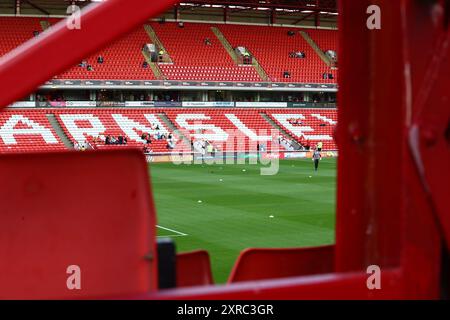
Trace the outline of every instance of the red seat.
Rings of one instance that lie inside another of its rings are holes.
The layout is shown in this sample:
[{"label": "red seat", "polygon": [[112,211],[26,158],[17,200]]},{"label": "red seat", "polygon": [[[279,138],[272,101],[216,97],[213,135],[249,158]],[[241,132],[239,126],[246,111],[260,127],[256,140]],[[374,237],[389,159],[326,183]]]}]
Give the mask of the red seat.
[{"label": "red seat", "polygon": [[200,250],[196,251],[177,254],[176,259],[176,281],[177,287],[182,287],[201,286],[213,284],[213,278],[211,270],[210,258],[208,252],[204,250]]},{"label": "red seat", "polygon": [[276,249],[249,249],[242,252],[235,265],[228,281],[229,283],[247,281],[292,277],[319,274],[331,273],[334,269],[334,245],[328,246],[308,248]]}]

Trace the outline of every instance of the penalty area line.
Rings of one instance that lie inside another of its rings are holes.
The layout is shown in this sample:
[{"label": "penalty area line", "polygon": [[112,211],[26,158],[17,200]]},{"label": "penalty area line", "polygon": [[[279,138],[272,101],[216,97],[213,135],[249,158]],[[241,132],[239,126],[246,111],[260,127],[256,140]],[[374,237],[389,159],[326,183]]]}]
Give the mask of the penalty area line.
[{"label": "penalty area line", "polygon": [[[156,225],[156,227],[161,229],[175,233],[176,234],[171,236],[173,237],[187,236],[189,235],[175,230],[160,226],[161,225]],[[168,237],[166,236],[157,236],[160,237]],[[169,237],[171,237],[170,235]]]}]

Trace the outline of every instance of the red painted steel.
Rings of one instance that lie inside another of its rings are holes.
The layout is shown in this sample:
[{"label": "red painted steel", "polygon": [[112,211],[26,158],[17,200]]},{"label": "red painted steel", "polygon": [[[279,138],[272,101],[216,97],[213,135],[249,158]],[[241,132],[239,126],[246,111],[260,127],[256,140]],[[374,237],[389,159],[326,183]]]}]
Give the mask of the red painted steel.
[{"label": "red painted steel", "polygon": [[[450,179],[448,165],[449,105],[446,75],[450,68],[447,61],[449,40],[448,13],[443,1],[434,2],[373,0],[340,0],[340,64],[339,123],[336,136],[340,150],[338,166],[338,191],[335,256],[335,271],[325,274],[267,281],[246,282],[219,286],[181,289],[149,294],[122,294],[127,298],[150,299],[342,299],[438,298],[442,273],[450,270],[441,270],[441,249],[445,239],[448,245],[450,215],[447,184]],[[62,57],[51,49],[49,57],[56,63],[46,62],[44,72],[37,74],[30,51],[36,54],[41,62],[46,55],[46,49],[59,48],[70,43],[70,39],[60,37],[68,32],[60,28],[60,32],[46,35],[25,53],[22,47],[17,56],[4,59],[0,68],[0,87],[8,94],[2,94],[0,104],[5,104],[30,91],[47,77],[63,69],[134,24],[143,16],[133,14],[122,21],[108,35],[107,40],[98,42],[98,35],[86,40],[86,50],[80,48],[83,39],[77,37],[76,54],[67,49]],[[374,263],[382,268],[382,290],[369,290],[366,284],[367,277],[366,268]],[[368,5],[378,5],[382,9],[382,30],[369,30],[366,26]],[[111,8],[101,21],[90,20],[89,29],[118,17],[118,1],[110,0]],[[29,79],[13,72],[31,68]],[[14,184],[5,184],[5,191],[14,190]],[[9,192],[7,202],[18,194]],[[23,200],[23,207],[29,206],[28,198]],[[96,206],[105,201],[91,201]],[[122,12],[128,10],[128,5],[120,8]],[[145,1],[132,1],[136,4]]]},{"label": "red painted steel", "polygon": [[238,283],[219,286],[214,286],[169,290],[153,294],[139,295],[123,297],[125,299],[164,299],[209,300],[300,300],[326,299],[339,300],[351,299],[355,300],[376,299],[401,299],[403,296],[403,285],[401,271],[397,269],[386,269],[383,274],[383,279],[382,290],[368,290],[366,285],[367,275],[361,273],[329,274],[314,276],[298,277],[282,279]]},{"label": "red painted steel", "polygon": [[65,20],[59,23],[47,31],[14,50],[0,59],[0,85],[1,89],[0,100],[0,108],[22,98],[53,76],[80,62],[84,58],[109,44],[118,37],[127,33],[149,18],[158,14],[176,2],[175,0],[160,0],[156,1],[140,0],[110,0],[97,4],[92,4],[83,9],[81,21],[81,29],[71,30],[67,28]]},{"label": "red painted steel", "polygon": [[[80,153],[49,153],[2,155],[0,170],[0,264],[0,299],[92,298],[145,293],[157,289],[156,258],[146,259],[155,256],[155,215],[153,202],[150,193],[146,163],[141,152],[112,151],[99,153],[88,152]],[[79,266],[81,290],[69,290],[66,283],[70,275],[65,272],[70,265]]]}]

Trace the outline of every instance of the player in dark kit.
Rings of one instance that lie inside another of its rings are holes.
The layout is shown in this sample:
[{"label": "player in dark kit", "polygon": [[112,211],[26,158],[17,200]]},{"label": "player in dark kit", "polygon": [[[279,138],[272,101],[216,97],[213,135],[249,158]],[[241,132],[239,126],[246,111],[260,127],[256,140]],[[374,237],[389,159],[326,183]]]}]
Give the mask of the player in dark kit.
[{"label": "player in dark kit", "polygon": [[319,150],[315,149],[313,154],[312,159],[314,163],[314,166],[316,173],[318,170],[319,163],[322,157]]}]

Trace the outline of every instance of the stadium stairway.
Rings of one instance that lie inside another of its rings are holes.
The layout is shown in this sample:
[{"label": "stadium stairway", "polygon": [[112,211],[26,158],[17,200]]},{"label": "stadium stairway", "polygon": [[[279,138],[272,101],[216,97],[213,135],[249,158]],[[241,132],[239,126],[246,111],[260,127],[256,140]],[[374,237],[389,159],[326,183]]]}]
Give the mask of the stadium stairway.
[{"label": "stadium stairway", "polygon": [[60,125],[54,114],[48,113],[46,116],[48,120],[55,132],[63,143],[68,149],[73,149],[74,147],[72,143]]},{"label": "stadium stairway", "polygon": [[269,123],[270,123],[273,128],[279,131],[285,136],[292,138],[291,144],[294,148],[295,150],[299,150],[302,148],[301,147],[297,140],[299,138],[295,137],[283,128],[280,126],[274,121],[266,114],[264,113],[260,113],[261,116]]},{"label": "stadium stairway", "polygon": [[51,25],[50,24],[47,20],[41,20],[40,23],[41,26],[43,31],[48,30],[46,29],[50,28]]},{"label": "stadium stairway", "polygon": [[333,67],[334,65],[333,61],[322,51],[316,43],[310,36],[307,32],[303,31],[299,31],[300,34],[305,40],[314,50],[317,54],[329,67]]},{"label": "stadium stairway", "polygon": [[233,48],[231,45],[222,33],[217,27],[213,26],[211,28],[212,32],[216,35],[217,38],[226,50],[227,52],[230,56],[235,62],[237,64],[239,64],[239,60],[238,57],[233,49]]},{"label": "stadium stairway", "polygon": [[[239,59],[230,43],[223,34],[217,27],[211,27],[211,29],[218,39],[222,44],[231,57],[235,62],[237,64],[239,64]],[[257,60],[253,55],[252,60],[252,64],[261,78],[265,81],[269,81],[269,77],[268,76]]]},{"label": "stadium stairway", "polygon": [[165,80],[167,79],[163,73],[162,72],[157,63],[152,62],[149,56],[144,49],[143,51],[142,49],[142,53],[146,62],[147,62],[155,76],[156,79]]},{"label": "stadium stairway", "polygon": [[153,43],[157,46],[158,50],[162,49],[165,53],[164,58],[168,63],[173,63],[173,62],[168,52],[164,46],[162,42],[158,37],[151,25],[147,24],[145,24],[144,27],[145,30]]},{"label": "stadium stairway", "polygon": [[166,114],[162,113],[158,113],[160,114],[157,114],[158,118],[168,127],[170,131],[178,135],[180,139],[181,139],[188,145],[186,146],[190,146],[190,140],[184,133],[180,131],[172,121],[168,118]]},{"label": "stadium stairway", "polygon": [[254,67],[262,79],[267,82],[270,82],[270,79],[268,75],[264,69],[261,65],[258,60],[254,55],[250,53],[252,56],[252,63]]}]

